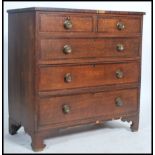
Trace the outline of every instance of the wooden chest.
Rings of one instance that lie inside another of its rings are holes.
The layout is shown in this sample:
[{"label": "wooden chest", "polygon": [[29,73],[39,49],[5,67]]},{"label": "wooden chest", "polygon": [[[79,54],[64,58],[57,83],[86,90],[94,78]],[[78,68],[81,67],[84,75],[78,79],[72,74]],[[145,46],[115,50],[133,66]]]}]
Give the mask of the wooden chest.
[{"label": "wooden chest", "polygon": [[61,9],[49,8],[27,8],[23,9],[8,10],[9,16],[9,36],[8,45],[9,56],[8,60],[9,70],[9,131],[11,135],[16,134],[17,130],[22,126],[32,139],[32,148],[36,151],[43,149],[44,145],[43,140],[47,137],[57,135],[63,130],[72,128],[73,130],[77,127],[87,125],[94,125],[104,123],[104,121],[115,119],[120,119],[124,121],[132,121],[131,127],[132,131],[137,131],[139,122],[140,96],[141,62],[142,32],[143,12],[127,12],[111,11],[89,10]]}]

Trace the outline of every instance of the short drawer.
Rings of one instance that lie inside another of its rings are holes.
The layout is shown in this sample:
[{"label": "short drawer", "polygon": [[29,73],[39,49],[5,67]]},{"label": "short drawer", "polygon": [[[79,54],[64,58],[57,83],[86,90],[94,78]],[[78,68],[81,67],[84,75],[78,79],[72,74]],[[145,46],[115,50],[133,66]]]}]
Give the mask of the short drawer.
[{"label": "short drawer", "polygon": [[38,59],[45,60],[63,59],[67,59],[86,58],[96,58],[113,57],[111,58],[118,57],[135,57],[139,56],[139,47],[140,42],[139,38],[106,38],[102,39],[41,39],[40,42],[40,58]]},{"label": "short drawer", "polygon": [[41,98],[38,105],[39,105],[39,109],[38,113],[39,117],[39,124],[40,126],[44,125],[53,124],[57,124],[69,122],[73,121],[80,120],[88,119],[96,117],[101,116],[104,118],[106,117],[113,118],[116,116],[122,117],[121,116],[129,113],[130,112],[136,112],[138,103],[137,104],[138,90],[136,89],[126,89],[124,90],[110,91],[106,92],[102,92],[91,94],[76,95],[70,96],[66,96],[50,98]]},{"label": "short drawer", "polygon": [[75,88],[86,87],[95,86],[106,85],[126,83],[138,82],[139,72],[139,63],[134,62],[132,63],[128,63],[108,64],[97,64],[85,65],[57,66],[53,66],[55,67],[47,66],[43,66],[39,68],[39,91],[45,91],[61,89]]},{"label": "short drawer", "polygon": [[100,16],[98,19],[98,32],[109,33],[117,33],[121,34],[126,33],[141,33],[141,18],[139,17],[132,17],[128,16],[124,17],[120,16],[113,17],[112,15],[112,17]]},{"label": "short drawer", "polygon": [[44,14],[40,14],[39,18],[40,22],[39,29],[40,32],[81,32],[91,32],[93,29],[93,21],[92,16],[90,16],[84,15],[86,16],[78,15],[69,15],[71,14],[63,15],[59,15],[47,13],[42,13]]}]

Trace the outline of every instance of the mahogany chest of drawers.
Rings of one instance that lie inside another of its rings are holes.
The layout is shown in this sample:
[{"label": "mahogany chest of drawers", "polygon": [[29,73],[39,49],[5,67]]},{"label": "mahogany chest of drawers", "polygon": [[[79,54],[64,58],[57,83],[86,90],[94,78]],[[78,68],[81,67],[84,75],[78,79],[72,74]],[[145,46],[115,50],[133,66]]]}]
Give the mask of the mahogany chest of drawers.
[{"label": "mahogany chest of drawers", "polygon": [[74,130],[77,127],[87,125],[94,125],[104,123],[104,121],[115,119],[120,119],[124,121],[132,121],[131,127],[132,131],[137,131],[139,122],[140,96],[141,62],[142,32],[143,12],[129,12],[111,11],[89,10],[63,9],[47,8],[27,8],[23,9],[8,10],[9,16],[9,32],[8,45],[9,85],[9,131],[11,135],[16,134],[17,130],[22,126],[32,139],[32,148],[36,151],[43,149],[44,145],[43,140],[47,137],[57,135],[63,130],[70,128]]}]

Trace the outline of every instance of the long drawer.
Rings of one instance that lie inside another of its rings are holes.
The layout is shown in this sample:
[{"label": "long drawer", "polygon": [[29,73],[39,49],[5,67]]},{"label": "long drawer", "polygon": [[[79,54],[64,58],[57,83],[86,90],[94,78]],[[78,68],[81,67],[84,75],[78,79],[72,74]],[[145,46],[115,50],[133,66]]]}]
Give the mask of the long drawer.
[{"label": "long drawer", "polygon": [[39,111],[38,113],[39,117],[39,121],[38,121],[40,126],[45,125],[52,124],[56,124],[74,121],[77,120],[81,120],[90,118],[94,118],[98,116],[102,116],[103,118],[108,116],[110,117],[114,117],[118,115],[121,117],[121,115],[129,114],[127,113],[130,112],[134,112],[137,110],[138,102],[137,104],[138,90],[136,89],[126,89],[124,90],[110,91],[91,94],[84,94],[80,95],[66,96],[51,98],[41,98],[39,101]]},{"label": "long drawer", "polygon": [[49,66],[43,66],[39,67],[39,80],[38,85],[39,91],[44,91],[62,89],[76,88],[85,87],[96,86],[105,85],[120,84],[127,83],[138,82],[139,76],[139,63],[137,62],[131,62],[129,63],[106,64],[100,64],[80,65],[59,66],[53,66],[55,67]]},{"label": "long drawer", "polygon": [[70,59],[89,58],[94,58],[113,57],[111,58],[120,57],[125,58],[130,57],[134,57],[139,56],[139,46],[140,42],[139,38],[104,38],[102,39],[41,39],[40,42],[39,59],[44,60],[64,59]]}]

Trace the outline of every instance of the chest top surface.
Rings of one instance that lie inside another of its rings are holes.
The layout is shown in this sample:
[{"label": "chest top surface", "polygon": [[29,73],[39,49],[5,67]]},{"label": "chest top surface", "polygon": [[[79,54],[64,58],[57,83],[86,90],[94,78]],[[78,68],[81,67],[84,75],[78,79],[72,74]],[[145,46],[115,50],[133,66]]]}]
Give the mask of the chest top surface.
[{"label": "chest top surface", "polygon": [[97,14],[95,13],[100,14],[128,14],[135,15],[133,14],[138,15],[144,15],[145,13],[145,12],[125,11],[118,11],[102,10],[98,10],[82,9],[74,9],[62,8],[58,8],[42,7],[28,7],[30,8],[26,8],[12,9],[8,10],[8,13],[26,12],[34,11],[38,11],[53,12],[70,12],[85,13],[93,13]]}]

